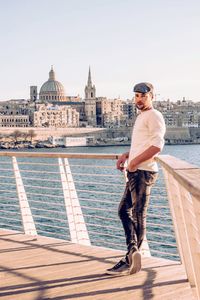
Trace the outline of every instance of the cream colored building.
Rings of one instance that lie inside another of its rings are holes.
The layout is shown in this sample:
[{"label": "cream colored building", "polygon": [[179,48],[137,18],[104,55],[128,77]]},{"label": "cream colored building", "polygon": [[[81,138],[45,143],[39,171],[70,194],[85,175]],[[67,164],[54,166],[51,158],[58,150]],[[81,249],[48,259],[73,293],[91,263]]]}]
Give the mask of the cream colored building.
[{"label": "cream colored building", "polygon": [[101,107],[102,121],[102,125],[106,127],[119,126],[123,126],[130,125],[133,115],[133,108],[132,101],[127,101],[120,99],[111,99],[103,98],[101,101]]},{"label": "cream colored building", "polygon": [[29,120],[29,116],[27,115],[0,115],[0,127],[28,127],[30,124]]},{"label": "cream colored building", "polygon": [[165,121],[167,127],[173,128],[179,127],[188,128],[193,127],[195,128],[200,127],[200,102],[195,103],[189,100],[185,100],[185,98],[182,99],[184,100],[179,100],[175,102],[171,102],[170,100],[164,101],[155,101],[154,103],[154,107],[161,111],[164,117]]},{"label": "cream colored building", "polygon": [[73,108],[69,106],[58,105],[48,104],[39,104],[37,107],[37,111],[34,112],[33,123],[34,121],[34,127],[54,127],[58,128],[65,127],[78,127],[79,125],[79,113]]}]

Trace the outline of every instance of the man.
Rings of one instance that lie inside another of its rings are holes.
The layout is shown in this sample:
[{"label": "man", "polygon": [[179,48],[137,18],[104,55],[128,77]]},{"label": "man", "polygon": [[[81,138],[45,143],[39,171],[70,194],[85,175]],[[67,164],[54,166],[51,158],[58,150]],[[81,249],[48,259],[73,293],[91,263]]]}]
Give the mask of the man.
[{"label": "man", "polygon": [[162,114],[157,110],[153,108],[152,101],[154,97],[154,90],[152,84],[145,82],[134,85],[135,98],[134,98],[136,107],[140,112],[136,119],[133,130],[130,151],[121,155],[117,162],[117,169],[123,171],[126,160],[128,160],[127,170],[127,181],[123,197],[119,205],[119,215],[125,232],[127,248],[127,252],[125,258],[121,259],[115,266],[107,270],[106,273],[115,275],[138,273],[141,269],[141,257],[140,250],[144,238],[146,227],[146,216],[150,193],[151,188],[157,179],[158,167],[154,158],[162,149],[164,145],[165,124]]}]

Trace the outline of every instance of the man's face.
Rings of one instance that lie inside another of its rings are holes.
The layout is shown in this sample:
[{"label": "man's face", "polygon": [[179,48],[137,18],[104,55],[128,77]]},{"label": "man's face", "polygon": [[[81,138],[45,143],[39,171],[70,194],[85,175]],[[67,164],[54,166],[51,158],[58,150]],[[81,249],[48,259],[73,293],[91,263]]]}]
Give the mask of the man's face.
[{"label": "man's face", "polygon": [[134,101],[137,108],[142,111],[148,109],[152,107],[152,102],[153,96],[151,92],[145,93],[143,93],[135,92]]}]

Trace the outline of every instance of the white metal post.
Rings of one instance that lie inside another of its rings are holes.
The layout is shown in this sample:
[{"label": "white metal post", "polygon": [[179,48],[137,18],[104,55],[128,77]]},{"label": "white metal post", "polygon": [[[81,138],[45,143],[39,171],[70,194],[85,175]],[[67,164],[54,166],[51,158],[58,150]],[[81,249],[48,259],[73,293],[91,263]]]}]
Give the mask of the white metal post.
[{"label": "white metal post", "polygon": [[59,158],[59,163],[61,178],[63,189],[65,203],[67,216],[69,225],[70,233],[72,242],[87,245],[91,245],[90,240],[87,229],[84,219],[80,204],[78,198],[75,187],[71,171],[69,164],[68,159],[64,159],[64,166],[61,158]]},{"label": "white metal post", "polygon": [[24,230],[25,234],[36,236],[38,234],[37,233],[34,221],[28,201],[26,193],[24,187],[20,172],[17,161],[16,157],[12,157],[13,166],[16,183],[17,190],[20,207],[22,220]]},{"label": "white metal post", "polygon": [[147,234],[145,234],[143,242],[141,248],[141,254],[146,257],[151,257],[151,254],[150,249],[146,235]]}]

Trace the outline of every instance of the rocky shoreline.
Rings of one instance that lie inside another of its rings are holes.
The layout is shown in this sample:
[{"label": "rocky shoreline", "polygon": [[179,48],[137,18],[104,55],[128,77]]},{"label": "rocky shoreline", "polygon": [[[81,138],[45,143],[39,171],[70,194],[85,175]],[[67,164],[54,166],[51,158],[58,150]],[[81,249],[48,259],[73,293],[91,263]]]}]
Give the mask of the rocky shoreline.
[{"label": "rocky shoreline", "polygon": [[[84,145],[80,143],[80,145],[75,147],[81,147],[85,146],[90,147],[122,146],[130,146],[132,127],[109,128],[111,129],[99,128],[38,128],[3,128],[3,126],[0,130],[0,149],[4,150],[9,149],[17,150],[20,149],[48,148],[67,147],[72,147],[69,143],[65,146],[54,145],[50,137],[61,138],[65,137],[80,138],[84,137],[88,140]],[[165,145],[187,145],[200,144],[200,128],[167,128],[165,139]]]},{"label": "rocky shoreline", "polygon": [[[51,143],[47,142],[39,142],[33,143],[27,142],[23,143],[23,142],[16,143],[2,142],[4,143],[0,143],[0,150],[4,150],[11,149],[15,150],[26,149],[30,149],[47,148],[51,149],[52,148],[71,148],[72,146],[68,146],[52,145]],[[130,142],[123,142],[125,141],[119,142],[109,140],[107,141],[102,142],[96,141],[95,143],[91,143],[84,146],[87,147],[96,147],[125,146],[130,146]],[[187,142],[173,141],[173,143],[171,142],[166,141],[165,144],[166,145],[189,145],[200,144],[200,143],[194,142]],[[78,146],[73,146],[74,147],[85,147],[82,145]]]}]

